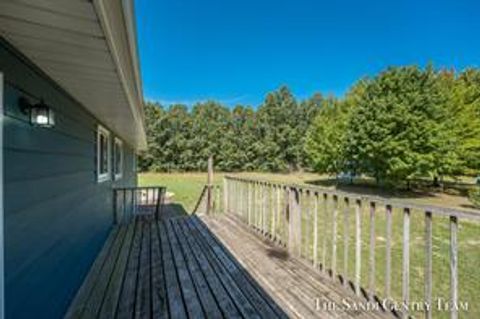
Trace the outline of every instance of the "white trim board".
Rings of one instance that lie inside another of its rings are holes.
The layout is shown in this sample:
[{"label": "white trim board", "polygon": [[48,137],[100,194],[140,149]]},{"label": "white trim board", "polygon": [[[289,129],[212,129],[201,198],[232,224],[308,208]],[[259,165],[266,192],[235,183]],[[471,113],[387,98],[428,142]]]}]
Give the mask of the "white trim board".
[{"label": "white trim board", "polygon": [[0,72],[0,319],[4,318],[5,309],[4,278],[4,214],[4,178],[3,174],[4,170],[3,163],[3,140],[4,136],[3,132],[4,120],[4,79],[3,74],[4,73]]}]

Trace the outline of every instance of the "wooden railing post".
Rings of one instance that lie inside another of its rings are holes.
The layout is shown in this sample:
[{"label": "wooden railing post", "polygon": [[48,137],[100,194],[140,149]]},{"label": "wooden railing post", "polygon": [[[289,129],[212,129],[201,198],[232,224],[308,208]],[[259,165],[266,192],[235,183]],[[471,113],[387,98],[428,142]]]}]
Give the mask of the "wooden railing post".
[{"label": "wooden railing post", "polygon": [[[280,200],[281,196],[281,186],[279,185],[277,185],[275,189],[276,189],[276,212],[277,228],[279,231],[279,239],[283,235],[281,231],[281,227],[282,223],[281,218],[282,218],[281,211],[281,204]],[[275,233],[275,237],[277,236]]]},{"label": "wooden railing post", "polygon": [[289,228],[290,210],[289,205],[290,199],[289,190],[288,186],[283,186],[282,190],[283,194],[283,208],[284,206],[283,213],[283,220],[284,222],[283,227],[283,231],[285,235],[285,245],[288,246],[289,240]]},{"label": "wooden railing post", "polygon": [[206,212],[208,216],[211,213],[212,207],[212,199],[213,193],[212,195],[213,177],[213,158],[211,155],[208,159],[208,173],[207,188],[208,186],[207,193],[207,207]]},{"label": "wooden railing post", "polygon": [[458,234],[458,219],[454,216],[450,216],[450,277],[451,281],[450,286],[451,309],[450,318],[453,319],[458,319],[458,256],[458,244],[457,240]]},{"label": "wooden railing post", "polygon": [[301,205],[303,205],[302,210],[302,225],[304,222],[303,230],[305,231],[304,242],[305,246],[303,250],[305,255],[306,260],[309,260],[309,257],[311,240],[310,235],[311,237],[311,198],[310,194],[311,194],[310,190],[306,190],[305,192],[301,191],[302,196],[301,197]]},{"label": "wooden railing post", "polygon": [[314,222],[313,229],[313,254],[312,252],[313,258],[313,265],[316,270],[318,267],[318,200],[319,200],[317,191],[316,193],[315,191],[313,198],[314,202],[313,214],[314,214],[313,220],[314,219],[313,224]]},{"label": "wooden railing post", "polygon": [[[432,304],[432,213],[427,211],[425,214],[425,302],[428,306]],[[425,319],[432,319],[432,311],[431,307],[425,307]]]},{"label": "wooden railing post", "polygon": [[[409,305],[409,290],[410,268],[409,270],[410,262],[410,209],[405,207],[403,217],[403,247],[402,270],[402,298],[405,305]],[[403,313],[403,318],[409,318],[409,314],[408,309],[405,309]]]},{"label": "wooden railing post", "polygon": [[323,237],[322,242],[322,270],[325,274],[327,271],[326,263],[327,253],[327,233],[328,223],[327,225],[328,217],[328,194],[324,193],[323,196],[323,217],[322,230],[324,235],[321,237]]},{"label": "wooden railing post", "polygon": [[235,180],[233,179],[231,179],[229,183],[229,209],[231,214],[235,214],[235,195],[234,190]]},{"label": "wooden railing post", "polygon": [[370,232],[369,255],[369,282],[370,298],[373,302],[375,295],[375,242],[376,238],[375,233],[375,203],[371,202],[370,205]]},{"label": "wooden railing post", "polygon": [[361,200],[357,199],[356,203],[355,212],[355,292],[357,296],[360,296],[361,288],[360,290],[361,272]]},{"label": "wooden railing post", "polygon": [[344,224],[343,228],[344,240],[344,257],[343,272],[342,276],[343,280],[343,286],[347,288],[348,282],[348,261],[349,253],[348,255],[349,249],[349,238],[350,234],[349,229],[349,223],[350,205],[349,198],[345,196],[344,201]]},{"label": "wooden railing post", "polygon": [[288,248],[290,253],[295,256],[299,257],[301,253],[301,221],[300,196],[298,189],[294,187],[289,187],[289,203],[288,207],[289,215],[288,223],[289,221],[289,235]]},{"label": "wooden railing post", "polygon": [[265,234],[267,230],[266,227],[266,185],[263,181],[261,184],[261,196],[262,214],[262,224],[261,229],[263,234]]},{"label": "wooden railing post", "polygon": [[386,256],[385,279],[385,298],[389,299],[391,296],[391,248],[392,226],[392,205],[386,205]]},{"label": "wooden railing post", "polygon": [[252,221],[253,219],[253,224],[257,230],[258,228],[258,198],[257,191],[258,193],[257,186],[257,182],[253,182],[252,185],[252,196],[253,200],[252,205],[253,214]]},{"label": "wooden railing post", "polygon": [[241,181],[237,181],[237,185],[238,185],[236,194],[238,198],[239,201],[238,206],[238,213],[242,220],[244,220],[245,216],[244,215],[244,199],[243,188],[243,184]]},{"label": "wooden railing post", "polygon": [[275,211],[274,198],[275,194],[274,189],[274,185],[270,185],[269,196],[270,207],[271,217],[271,236],[273,240],[275,240],[276,234],[276,225],[277,223]]},{"label": "wooden railing post", "polygon": [[233,214],[237,214],[237,204],[236,187],[236,180],[234,179],[232,179],[231,188],[231,196],[232,208],[232,212]]},{"label": "wooden railing post", "polygon": [[224,208],[223,206],[224,213],[228,213],[229,209],[228,204],[229,206],[228,199],[228,181],[227,177],[224,177],[223,180],[223,192]]},{"label": "wooden railing post", "polygon": [[333,207],[332,228],[332,277],[335,281],[336,279],[337,271],[336,267],[337,263],[337,226],[338,204],[338,197],[337,195],[333,195]]}]

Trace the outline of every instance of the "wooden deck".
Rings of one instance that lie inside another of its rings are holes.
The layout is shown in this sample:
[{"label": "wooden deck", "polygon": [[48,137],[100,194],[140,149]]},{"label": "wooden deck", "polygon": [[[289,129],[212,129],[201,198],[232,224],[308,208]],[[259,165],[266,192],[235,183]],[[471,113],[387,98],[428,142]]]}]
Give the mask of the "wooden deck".
[{"label": "wooden deck", "polygon": [[263,240],[242,222],[235,217],[227,215],[216,217],[204,217],[203,220],[207,226],[240,263],[245,270],[249,272],[290,318],[393,318],[392,314],[379,309],[363,311],[354,308],[355,301],[360,305],[369,306],[365,299],[360,299],[338,284],[333,283],[331,279],[324,276],[305,263],[295,258],[291,258],[285,250],[267,241]]},{"label": "wooden deck", "polygon": [[201,218],[194,216],[179,216],[167,208],[167,217],[157,222],[148,217],[139,218],[129,224],[115,227],[112,231],[90,272],[67,313],[65,318],[284,318],[288,317],[307,318],[378,318],[387,316],[381,312],[361,312],[353,310],[329,309],[316,309],[317,301],[332,301],[341,307],[343,298],[357,299],[301,262],[288,257],[284,252],[262,241],[231,216]]}]

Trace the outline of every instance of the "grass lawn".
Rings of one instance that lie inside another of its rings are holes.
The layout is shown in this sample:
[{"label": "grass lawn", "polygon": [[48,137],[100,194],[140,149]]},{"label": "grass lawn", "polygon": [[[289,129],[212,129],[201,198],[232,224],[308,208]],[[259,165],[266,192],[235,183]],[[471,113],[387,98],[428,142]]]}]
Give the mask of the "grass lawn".
[{"label": "grass lawn", "polygon": [[[276,173],[258,173],[246,172],[244,173],[237,173],[233,175],[251,178],[256,178],[287,183],[317,185],[321,187],[336,188],[344,191],[369,195],[375,195],[397,200],[413,203],[438,206],[449,207],[465,210],[475,210],[467,197],[455,194],[450,194],[439,192],[417,191],[413,192],[397,191],[391,191],[376,187],[356,184],[352,185],[345,184],[337,185],[336,181],[324,175],[309,173],[275,174]],[[206,183],[207,177],[207,173],[144,173],[139,175],[139,185],[143,186],[154,185],[162,185],[166,186],[168,191],[175,193],[174,200],[183,205],[188,212],[192,211],[203,187]],[[217,185],[222,183],[223,173],[216,173],[214,176],[214,181]],[[473,182],[473,179],[463,179],[462,182]]]},{"label": "grass lawn", "polygon": [[[138,176],[140,186],[163,185],[167,187],[167,191],[174,193],[174,200],[183,205],[185,209],[189,212],[193,210],[196,203],[204,186],[207,182],[207,173],[143,173]],[[305,181],[318,179],[319,175],[306,173],[288,174],[251,173],[241,173],[236,175],[253,178],[258,178],[281,182],[292,183],[305,183]],[[224,173],[216,173],[214,176],[214,184],[221,184],[223,179]]]}]

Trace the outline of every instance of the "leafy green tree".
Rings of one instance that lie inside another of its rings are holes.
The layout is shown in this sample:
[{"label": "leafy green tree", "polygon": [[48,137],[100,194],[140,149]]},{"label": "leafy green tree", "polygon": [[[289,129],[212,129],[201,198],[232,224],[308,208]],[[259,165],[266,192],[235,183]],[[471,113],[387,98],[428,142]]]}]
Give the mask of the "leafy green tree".
[{"label": "leafy green tree", "polygon": [[456,79],[452,89],[452,100],[451,102],[452,112],[449,119],[454,125],[453,129],[458,138],[458,152],[463,162],[465,169],[474,174],[480,172],[480,70],[476,69],[467,69],[459,75]]},{"label": "leafy green tree", "polygon": [[255,159],[256,159],[255,144],[257,140],[255,133],[255,111],[250,107],[245,107],[241,105],[237,105],[231,112],[231,120],[223,138],[222,147],[220,151],[221,156],[224,160],[220,169],[228,171],[250,171],[255,169],[254,164]]},{"label": "leafy green tree", "polygon": [[323,106],[310,127],[306,135],[305,150],[310,160],[310,164],[315,171],[320,173],[339,174],[344,167],[344,157],[343,153],[345,133],[346,123],[348,113],[348,109],[345,103],[331,96],[324,101]]},{"label": "leafy green tree", "polygon": [[191,141],[192,149],[191,160],[195,169],[200,170],[206,170],[208,157],[211,155],[215,156],[216,165],[225,169],[225,164],[229,160],[222,151],[222,148],[225,134],[228,130],[231,119],[229,110],[225,107],[213,101],[209,101],[204,103],[199,103],[194,106],[191,112],[192,120],[192,124],[190,128],[191,134]]},{"label": "leafy green tree", "polygon": [[415,66],[389,68],[370,81],[348,120],[346,136],[345,153],[348,163],[353,164],[357,172],[373,176],[379,181],[402,181],[418,176],[435,176],[439,174],[439,150],[450,143],[450,136],[441,133],[446,116],[446,105],[447,99],[444,95],[436,73],[431,66],[423,70]]},{"label": "leafy green tree", "polygon": [[259,139],[256,145],[258,156],[255,166],[267,171],[291,171],[301,169],[305,161],[305,154],[304,147],[305,135],[309,125],[318,111],[320,96],[318,95],[306,103],[298,103],[288,88],[284,86],[277,91],[268,94],[265,101],[257,111],[257,134]]},{"label": "leafy green tree", "polygon": [[145,117],[145,121],[147,141],[147,151],[142,152],[142,153],[139,157],[138,166],[141,171],[146,171],[153,170],[160,152],[161,144],[157,143],[157,127],[164,116],[165,112],[162,106],[157,103],[147,102],[144,107]]},{"label": "leafy green tree", "polygon": [[415,66],[389,68],[372,78],[360,79],[343,98],[324,98],[318,93],[302,101],[298,101],[286,86],[268,94],[258,109],[241,105],[230,109],[214,101],[198,103],[190,109],[184,105],[172,105],[167,109],[156,103],[146,103],[145,108],[148,150],[140,155],[139,168],[143,171],[182,171],[205,170],[208,156],[214,155],[217,169],[225,171],[258,170],[280,172],[308,169],[323,173],[337,174],[343,172],[373,176],[379,181],[387,181],[395,184],[418,177],[429,177],[436,180],[448,175],[453,176],[466,173],[477,174],[480,170],[480,70],[468,69],[458,74],[448,70],[434,70],[432,66],[421,69]]}]

